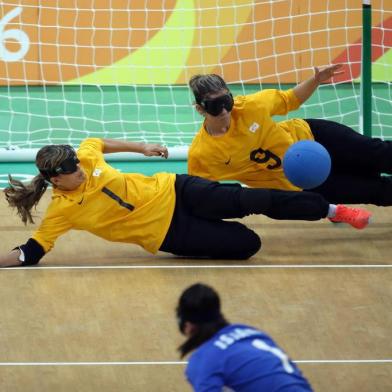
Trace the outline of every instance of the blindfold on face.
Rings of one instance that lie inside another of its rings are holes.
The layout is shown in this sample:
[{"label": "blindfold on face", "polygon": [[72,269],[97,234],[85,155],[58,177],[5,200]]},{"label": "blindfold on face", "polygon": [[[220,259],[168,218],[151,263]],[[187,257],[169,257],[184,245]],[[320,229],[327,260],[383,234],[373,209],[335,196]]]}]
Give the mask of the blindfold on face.
[{"label": "blindfold on face", "polygon": [[224,108],[227,112],[231,112],[232,109],[234,104],[234,102],[231,92],[226,94],[212,99],[208,99],[201,101],[200,105],[202,106],[207,113],[213,116],[217,116],[221,113]]}]

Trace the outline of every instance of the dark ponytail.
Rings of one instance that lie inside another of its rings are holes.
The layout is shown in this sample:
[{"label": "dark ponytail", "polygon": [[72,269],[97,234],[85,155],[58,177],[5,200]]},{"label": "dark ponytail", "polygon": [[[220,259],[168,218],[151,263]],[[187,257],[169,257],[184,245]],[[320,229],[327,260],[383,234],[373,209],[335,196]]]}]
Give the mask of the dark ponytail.
[{"label": "dark ponytail", "polygon": [[24,224],[28,223],[34,223],[34,221],[31,212],[32,208],[36,206],[45,192],[48,186],[48,183],[40,173],[39,175],[35,176],[30,183],[26,184],[18,180],[13,179],[11,175],[9,175],[9,185],[4,191],[9,206],[17,209],[17,213],[21,218]]},{"label": "dark ponytail", "polygon": [[195,349],[208,340],[221,329],[228,325],[228,322],[221,313],[220,308],[220,299],[218,293],[211,287],[201,283],[197,283],[187,288],[180,297],[176,312],[179,327],[181,332],[184,333],[185,323],[188,322],[194,324],[195,330],[192,334],[178,349],[182,358],[191,351]]},{"label": "dark ponytail", "polygon": [[209,323],[204,323],[197,325],[197,331],[181,345],[178,347],[178,351],[179,351],[182,358],[190,352],[192,351],[208,340],[213,336],[220,330],[225,327],[229,324],[227,320],[222,316],[219,319]]}]

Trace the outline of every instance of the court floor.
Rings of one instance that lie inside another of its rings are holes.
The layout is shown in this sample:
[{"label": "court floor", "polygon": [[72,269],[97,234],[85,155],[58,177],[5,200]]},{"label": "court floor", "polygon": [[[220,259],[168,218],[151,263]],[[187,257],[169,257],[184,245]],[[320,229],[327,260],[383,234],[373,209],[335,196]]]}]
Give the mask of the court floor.
[{"label": "court floor", "polygon": [[[53,251],[36,268],[0,269],[0,390],[5,392],[88,391],[190,391],[183,377],[185,362],[180,359],[176,349],[183,339],[177,330],[174,314],[177,298],[184,288],[195,282],[204,282],[215,287],[221,294],[224,313],[230,321],[250,324],[268,332],[299,365],[317,391],[359,391],[386,392],[392,390],[392,286],[392,208],[372,208],[375,217],[370,228],[360,231],[326,222],[280,222],[257,216],[246,218],[245,222],[262,236],[263,248],[256,256],[245,262],[199,260],[176,258],[163,254],[152,256],[133,245],[109,243],[87,234],[74,231],[62,237]],[[1,253],[27,240],[34,226],[24,227],[7,207],[2,195],[0,202]],[[45,195],[36,215],[43,211],[49,198]]]}]

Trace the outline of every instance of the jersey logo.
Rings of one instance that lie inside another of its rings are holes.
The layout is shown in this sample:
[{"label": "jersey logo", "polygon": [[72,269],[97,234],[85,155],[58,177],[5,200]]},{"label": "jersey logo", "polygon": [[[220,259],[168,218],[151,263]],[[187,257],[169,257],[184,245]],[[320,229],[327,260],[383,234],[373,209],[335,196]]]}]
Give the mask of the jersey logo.
[{"label": "jersey logo", "polygon": [[102,169],[96,168],[93,173],[92,175],[95,177],[99,177],[102,172]]},{"label": "jersey logo", "polygon": [[224,165],[228,165],[231,161],[231,158],[230,156],[228,160],[224,162],[226,164]]},{"label": "jersey logo", "polygon": [[252,133],[256,132],[256,130],[261,126],[256,122],[255,122],[249,127],[249,131],[254,132]]}]

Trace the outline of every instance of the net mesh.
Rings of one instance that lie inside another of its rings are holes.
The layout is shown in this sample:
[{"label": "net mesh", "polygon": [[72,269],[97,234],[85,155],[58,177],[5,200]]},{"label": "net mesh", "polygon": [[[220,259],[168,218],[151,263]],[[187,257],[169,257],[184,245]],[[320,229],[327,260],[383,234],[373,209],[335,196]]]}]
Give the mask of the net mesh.
[{"label": "net mesh", "polygon": [[[63,0],[51,1],[25,0],[21,6],[19,1],[3,1],[0,6],[0,148],[36,148],[49,143],[66,143],[77,145],[86,137],[105,137],[162,143],[169,146],[189,145],[202,120],[191,105],[193,101],[186,84],[191,76],[198,73],[219,73],[230,84],[235,94],[247,94],[263,88],[287,89],[310,76],[314,67],[343,62],[345,73],[331,84],[321,86],[300,109],[288,117],[325,118],[341,122],[359,131],[360,105],[359,91],[362,18],[361,1],[263,0],[149,0]],[[373,135],[392,140],[392,49],[392,2],[388,0],[373,0]]]}]

